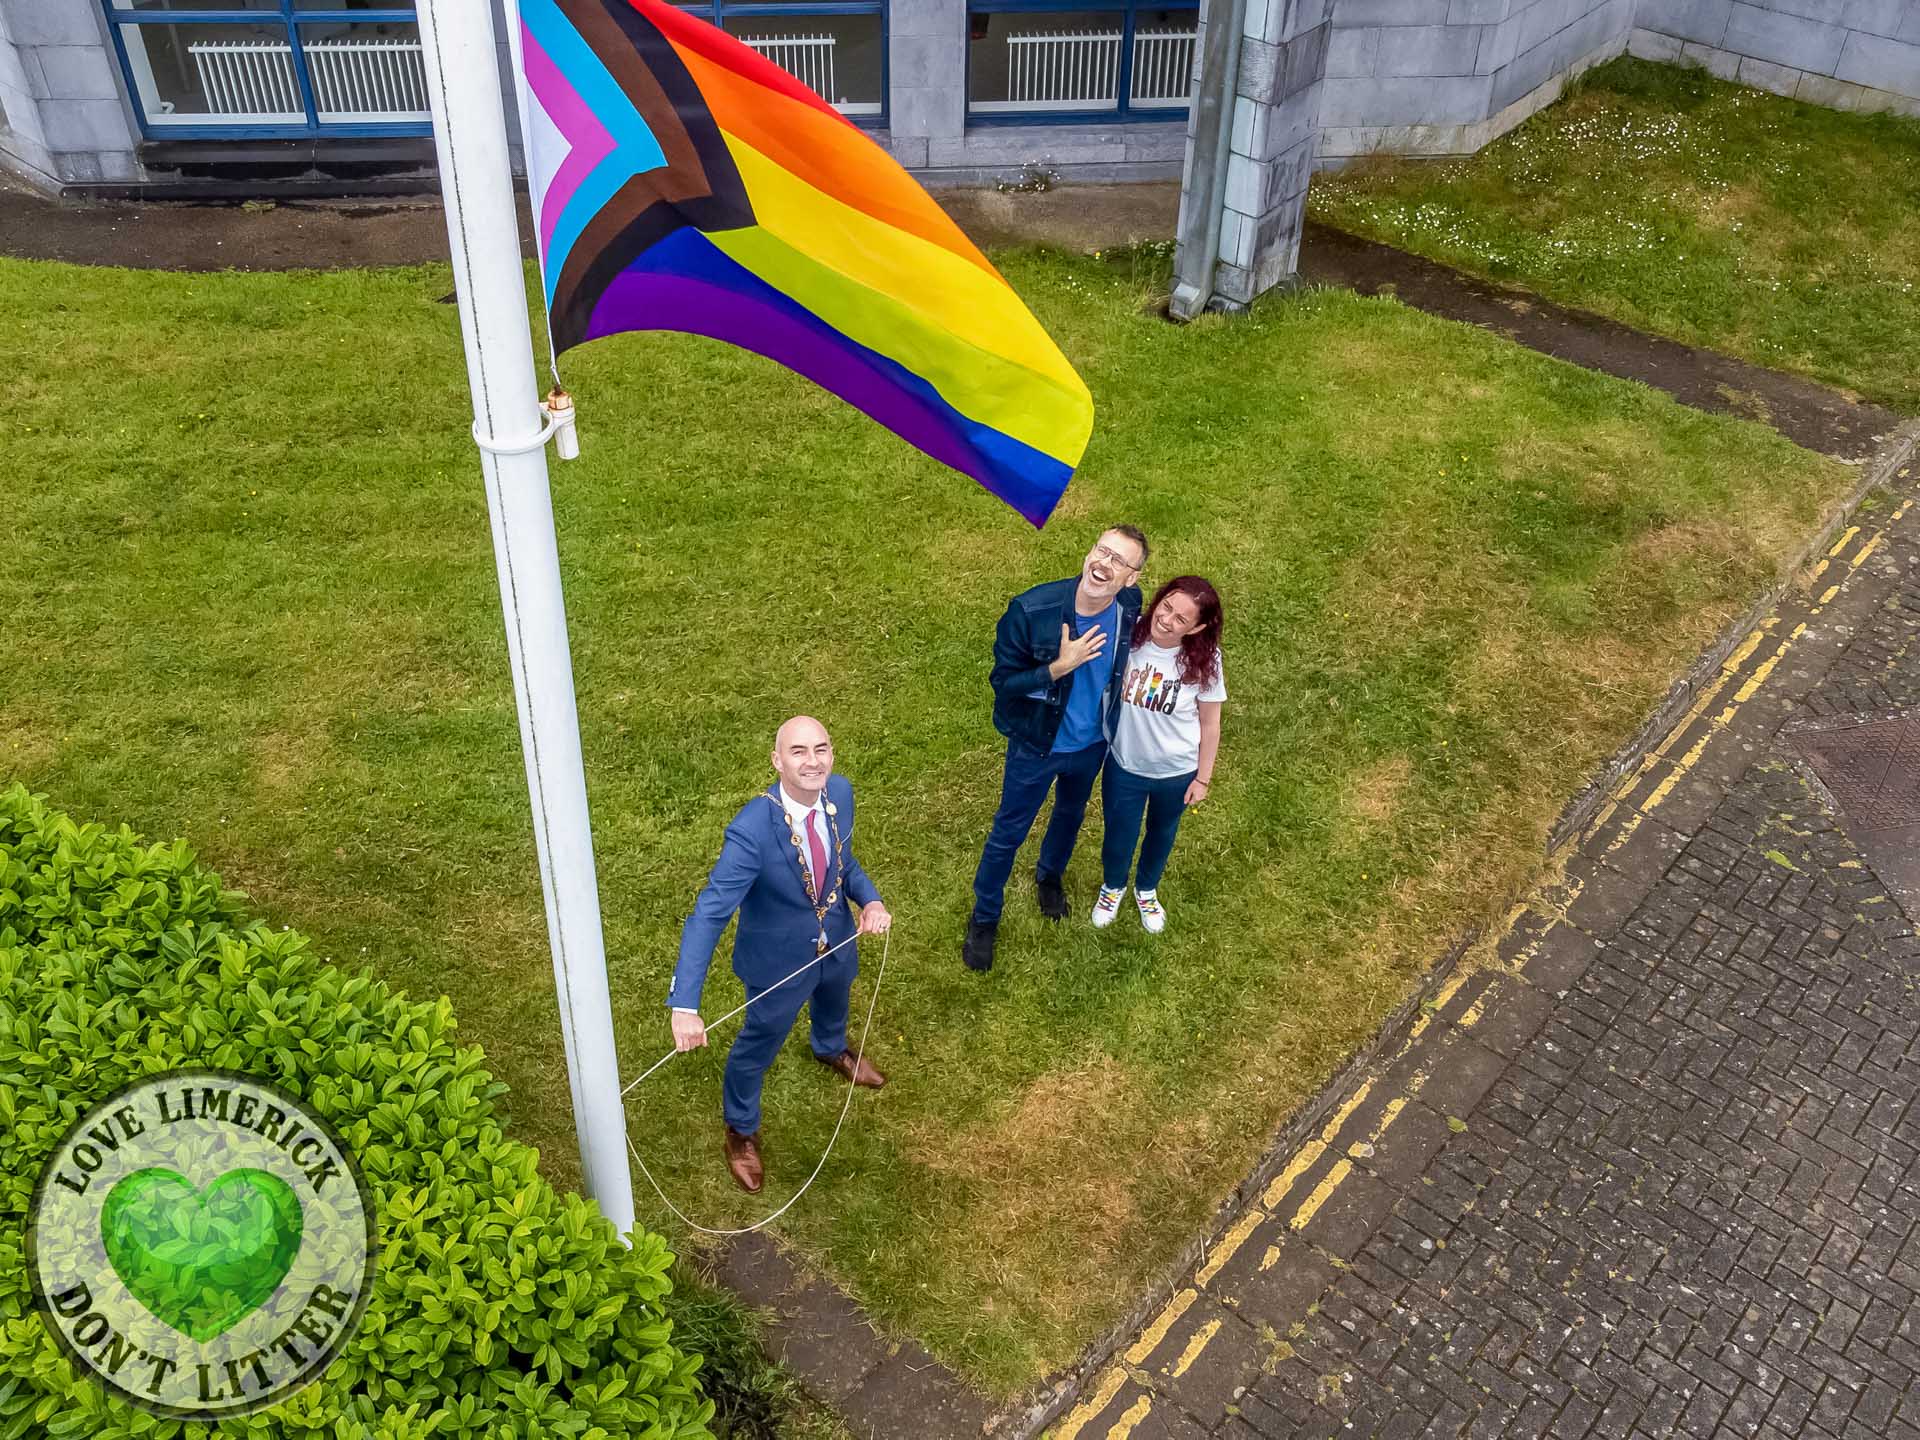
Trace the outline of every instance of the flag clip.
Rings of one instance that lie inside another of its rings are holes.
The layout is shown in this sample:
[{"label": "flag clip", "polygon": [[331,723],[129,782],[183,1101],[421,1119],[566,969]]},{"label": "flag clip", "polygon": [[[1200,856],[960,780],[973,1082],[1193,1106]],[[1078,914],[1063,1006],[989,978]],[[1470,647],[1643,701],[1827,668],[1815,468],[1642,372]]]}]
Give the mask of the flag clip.
[{"label": "flag clip", "polygon": [[579,448],[574,407],[569,393],[557,385],[548,392],[543,402],[543,408],[549,416],[557,455],[562,461],[578,458]]},{"label": "flag clip", "polygon": [[522,454],[541,449],[550,438],[554,440],[559,459],[570,460],[578,457],[579,447],[572,402],[569,393],[556,387],[540,404],[546,418],[539,431],[529,437],[513,440],[496,440],[482,434],[479,421],[474,422],[471,433],[476,444],[482,451],[496,455]]}]

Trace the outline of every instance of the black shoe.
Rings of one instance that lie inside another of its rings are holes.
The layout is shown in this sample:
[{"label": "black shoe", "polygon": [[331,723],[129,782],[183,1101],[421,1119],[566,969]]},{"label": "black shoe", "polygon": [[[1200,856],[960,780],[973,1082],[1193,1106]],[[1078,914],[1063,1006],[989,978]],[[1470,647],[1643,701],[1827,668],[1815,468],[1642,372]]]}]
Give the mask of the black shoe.
[{"label": "black shoe", "polygon": [[1039,907],[1043,916],[1051,920],[1061,920],[1067,918],[1069,911],[1061,877],[1036,874],[1037,892]]},{"label": "black shoe", "polygon": [[962,958],[965,965],[971,970],[984,973],[992,968],[997,937],[997,923],[970,922],[962,946]]}]

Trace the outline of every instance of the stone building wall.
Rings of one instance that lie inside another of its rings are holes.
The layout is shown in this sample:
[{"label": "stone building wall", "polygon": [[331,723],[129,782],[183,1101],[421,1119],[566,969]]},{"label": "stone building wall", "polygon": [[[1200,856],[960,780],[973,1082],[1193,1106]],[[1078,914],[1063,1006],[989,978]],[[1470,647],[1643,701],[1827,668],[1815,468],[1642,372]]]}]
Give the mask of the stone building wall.
[{"label": "stone building wall", "polygon": [[1637,56],[1662,62],[1700,65],[1725,78],[1775,93],[1842,110],[1889,110],[1920,116],[1920,0],[1639,0],[1629,48]]},{"label": "stone building wall", "polygon": [[80,0],[4,0],[0,14],[0,161],[45,189],[75,183],[133,180],[139,175],[135,148],[139,138],[100,7]]},{"label": "stone building wall", "polygon": [[[1223,237],[1230,266],[1265,272],[1283,224],[1277,217],[1299,163],[1338,164],[1368,153],[1447,155],[1471,153],[1557,97],[1571,74],[1627,50],[1656,60],[1700,64],[1745,83],[1832,107],[1920,111],[1920,0],[1311,0],[1250,0],[1232,209]],[[1027,166],[1042,166],[1068,180],[1158,179],[1179,175],[1187,128],[1179,123],[969,124],[966,106],[966,0],[889,0],[888,128],[875,135],[901,162],[930,181],[956,183],[1018,177]],[[0,163],[47,190],[167,180],[170,172],[142,163],[140,130],[98,0],[0,0]],[[1314,134],[1310,161],[1301,162],[1296,130]],[[1270,72],[1274,45],[1287,45],[1285,68]],[[1292,137],[1279,154],[1274,136]]]},{"label": "stone building wall", "polygon": [[1624,51],[1632,24],[1634,0],[1336,0],[1320,120],[1322,162],[1338,162],[1370,153],[1440,156],[1471,153],[1557,98],[1568,77]]}]

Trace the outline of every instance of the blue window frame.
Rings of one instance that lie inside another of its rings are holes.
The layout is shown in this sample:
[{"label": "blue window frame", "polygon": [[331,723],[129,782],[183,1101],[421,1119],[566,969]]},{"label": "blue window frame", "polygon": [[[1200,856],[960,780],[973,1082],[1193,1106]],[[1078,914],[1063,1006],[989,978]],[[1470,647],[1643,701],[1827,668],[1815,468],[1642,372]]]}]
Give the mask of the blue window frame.
[{"label": "blue window frame", "polygon": [[1087,123],[1109,121],[1186,120],[1193,67],[1198,55],[1198,0],[970,0],[968,11],[967,114],[968,124]]},{"label": "blue window frame", "polygon": [[415,9],[371,0],[105,0],[114,42],[146,136],[297,138],[320,134],[383,136],[431,134],[431,127]]},{"label": "blue window frame", "polygon": [[886,0],[703,0],[703,4],[676,0],[691,14],[715,24],[795,76],[858,124],[880,126],[887,122],[888,29]]}]

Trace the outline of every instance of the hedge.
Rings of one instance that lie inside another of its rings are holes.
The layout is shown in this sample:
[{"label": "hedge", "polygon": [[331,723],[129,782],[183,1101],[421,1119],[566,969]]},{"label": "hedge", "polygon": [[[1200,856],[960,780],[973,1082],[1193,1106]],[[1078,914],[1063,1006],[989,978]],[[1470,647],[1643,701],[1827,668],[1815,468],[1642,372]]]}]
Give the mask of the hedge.
[{"label": "hedge", "polygon": [[[661,1236],[636,1230],[629,1249],[589,1201],[557,1193],[537,1172],[535,1151],[503,1135],[493,1104],[506,1087],[488,1074],[478,1048],[457,1046],[449,1001],[413,1002],[366,975],[317,959],[299,932],[265,926],[180,842],[146,845],[130,829],[78,824],[17,784],[0,791],[0,1438],[209,1436],[525,1440],[686,1440],[709,1436],[713,1409],[698,1385],[699,1358],[676,1347],[664,1312],[672,1258]],[[34,1313],[24,1250],[28,1203],[43,1160],[74,1121],[112,1091],[147,1074],[191,1066],[240,1070],[285,1088],[328,1119],[358,1159],[377,1210],[378,1271],[360,1329],[321,1379],[273,1409],[217,1422],[170,1420],[133,1408],[75,1372]]]}]

